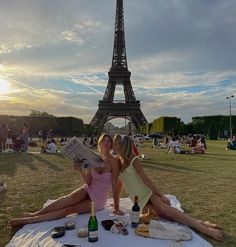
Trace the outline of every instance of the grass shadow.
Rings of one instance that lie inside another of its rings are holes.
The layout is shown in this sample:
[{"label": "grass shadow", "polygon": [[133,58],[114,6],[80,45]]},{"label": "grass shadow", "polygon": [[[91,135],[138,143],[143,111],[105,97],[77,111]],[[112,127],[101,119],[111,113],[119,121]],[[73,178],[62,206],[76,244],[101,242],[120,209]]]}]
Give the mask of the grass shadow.
[{"label": "grass shadow", "polygon": [[0,193],[0,205],[3,203],[7,192],[7,189],[5,190],[1,192]]},{"label": "grass shadow", "polygon": [[57,153],[53,155],[57,156],[56,157],[64,160],[65,158],[65,156],[61,153]]},{"label": "grass shadow", "polygon": [[[222,156],[222,154],[216,153],[206,153],[203,155],[208,156],[208,155],[211,156]],[[234,156],[234,154],[226,154],[224,155],[228,157],[229,156],[236,157],[236,152]]]},{"label": "grass shadow", "polygon": [[234,246],[232,245],[236,243],[236,237],[232,235],[225,233],[224,234],[224,239],[223,243],[226,244],[223,246]]},{"label": "grass shadow", "polygon": [[160,170],[168,171],[173,172],[178,172],[182,173],[187,172],[199,172],[201,173],[206,171],[194,169],[189,167],[184,167],[179,165],[164,163],[156,162],[145,160],[144,162],[143,160],[143,165],[146,166],[147,166],[153,169]]},{"label": "grass shadow", "polygon": [[[7,165],[9,164],[5,165],[1,164],[0,167],[0,175],[14,176],[16,171],[16,164],[14,163],[10,163],[12,164]],[[2,164],[1,160],[0,161]]]},{"label": "grass shadow", "polygon": [[[4,155],[0,157],[0,175],[5,175],[14,176],[16,172],[17,166],[20,163],[22,163],[22,157],[24,157],[20,154],[10,153],[6,154],[4,154]],[[28,161],[29,160],[24,161],[27,163]]]},{"label": "grass shadow", "polygon": [[26,154],[24,157],[27,159],[23,162],[21,161],[22,164],[19,165],[26,166],[32,171],[36,171],[38,170],[37,166],[35,166],[33,162],[33,158],[32,154]]},{"label": "grass shadow", "polygon": [[[18,166],[27,166],[30,170],[34,171],[38,171],[37,165],[34,165],[33,161],[36,160],[47,165],[50,169],[57,171],[61,171],[64,169],[59,168],[55,163],[51,162],[37,154],[20,154],[11,153],[7,154],[3,154],[5,155],[0,157],[0,175],[14,176],[16,172]],[[57,157],[62,157],[61,154],[58,154]]]},{"label": "grass shadow", "polygon": [[208,153],[204,155],[208,158],[210,158],[215,157],[217,160],[226,161],[232,160],[233,161],[235,157],[236,160],[236,155],[229,155],[229,156],[227,155],[223,156],[218,154],[212,153]]},{"label": "grass shadow", "polygon": [[15,155],[13,163],[15,165],[15,169],[17,169],[17,166],[27,166],[30,170],[34,171],[38,170],[36,166],[33,163],[33,158],[32,154],[26,153],[21,153],[19,154],[13,154]]},{"label": "grass shadow", "polygon": [[47,165],[50,169],[57,171],[61,171],[64,170],[60,168],[52,162],[51,162],[46,159],[42,158],[42,156],[36,155],[34,155],[34,159],[38,160],[38,161],[43,163]]}]

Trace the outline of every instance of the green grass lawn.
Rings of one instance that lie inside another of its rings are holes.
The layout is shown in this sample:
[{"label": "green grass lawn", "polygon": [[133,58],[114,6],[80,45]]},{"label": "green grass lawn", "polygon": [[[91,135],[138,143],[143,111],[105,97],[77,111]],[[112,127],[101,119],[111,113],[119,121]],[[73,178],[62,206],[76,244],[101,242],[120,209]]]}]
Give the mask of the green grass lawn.
[{"label": "green grass lawn", "polygon": [[[147,173],[164,193],[176,195],[181,202],[186,213],[196,218],[216,222],[224,227],[225,231],[225,239],[222,243],[203,237],[217,247],[236,247],[236,198],[235,194],[236,188],[236,151],[231,151],[225,150],[225,142],[221,141],[208,141],[208,148],[207,153],[203,155],[181,154],[167,154],[165,149],[151,149],[151,143],[147,143],[139,150],[150,157],[150,159],[142,162]],[[29,211],[33,211],[39,209],[48,198],[56,198],[72,191],[80,186],[83,182],[78,173],[73,170],[71,163],[63,158],[61,154],[52,155],[44,154],[5,154],[5,156],[0,155],[0,180],[4,180],[7,184],[7,191],[0,194],[0,246],[5,246],[10,240],[14,233],[8,225],[8,220],[14,217],[20,216],[22,212]],[[124,192],[122,196],[127,196]]]}]

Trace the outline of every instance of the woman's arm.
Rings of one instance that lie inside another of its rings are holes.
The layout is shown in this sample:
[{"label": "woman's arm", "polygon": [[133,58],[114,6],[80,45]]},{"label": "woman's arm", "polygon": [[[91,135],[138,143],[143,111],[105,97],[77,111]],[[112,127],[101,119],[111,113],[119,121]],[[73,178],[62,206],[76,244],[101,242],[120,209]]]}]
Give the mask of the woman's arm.
[{"label": "woman's arm", "polygon": [[120,180],[118,179],[120,171],[119,160],[114,158],[114,161],[112,163],[112,189],[114,201],[114,213],[121,215],[125,214],[119,208],[119,204],[120,196],[122,189],[122,184]]},{"label": "woman's arm", "polygon": [[121,180],[121,179],[118,178],[117,184],[117,188],[118,198],[120,199],[123,188],[123,184]]},{"label": "woman's arm", "polygon": [[88,170],[88,168],[86,173],[85,173],[78,163],[74,163],[74,169],[79,171],[82,177],[85,182],[85,183],[89,185],[90,184],[92,179],[91,170]]},{"label": "woman's arm", "polygon": [[169,199],[165,197],[163,193],[160,192],[156,186],[152,181],[146,174],[142,166],[141,165],[140,161],[137,158],[133,163],[133,165],[136,171],[140,177],[144,184],[152,190],[153,194],[155,194],[159,195],[162,200],[166,203],[170,205],[170,203]]}]

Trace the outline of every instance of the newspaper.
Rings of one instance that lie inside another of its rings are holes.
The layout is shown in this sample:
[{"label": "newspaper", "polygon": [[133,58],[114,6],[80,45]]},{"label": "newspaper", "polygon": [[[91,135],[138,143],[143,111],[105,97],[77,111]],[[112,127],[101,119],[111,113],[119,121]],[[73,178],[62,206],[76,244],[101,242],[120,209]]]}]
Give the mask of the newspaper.
[{"label": "newspaper", "polygon": [[61,150],[61,153],[66,157],[70,159],[74,162],[79,162],[80,166],[83,168],[100,167],[104,165],[104,162],[102,158],[97,154],[90,149],[89,148],[89,147],[82,143],[77,137],[73,137],[67,142],[66,143]]}]

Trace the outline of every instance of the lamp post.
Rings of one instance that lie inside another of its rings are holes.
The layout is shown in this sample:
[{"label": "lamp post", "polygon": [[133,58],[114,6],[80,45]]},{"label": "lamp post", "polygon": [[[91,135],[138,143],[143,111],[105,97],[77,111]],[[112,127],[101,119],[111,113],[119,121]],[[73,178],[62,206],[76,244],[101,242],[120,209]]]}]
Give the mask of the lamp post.
[{"label": "lamp post", "polygon": [[229,106],[230,114],[229,118],[230,130],[230,138],[232,141],[232,128],[231,113],[231,98],[232,98],[235,96],[233,95],[229,96],[227,96],[226,99],[229,100]]}]

